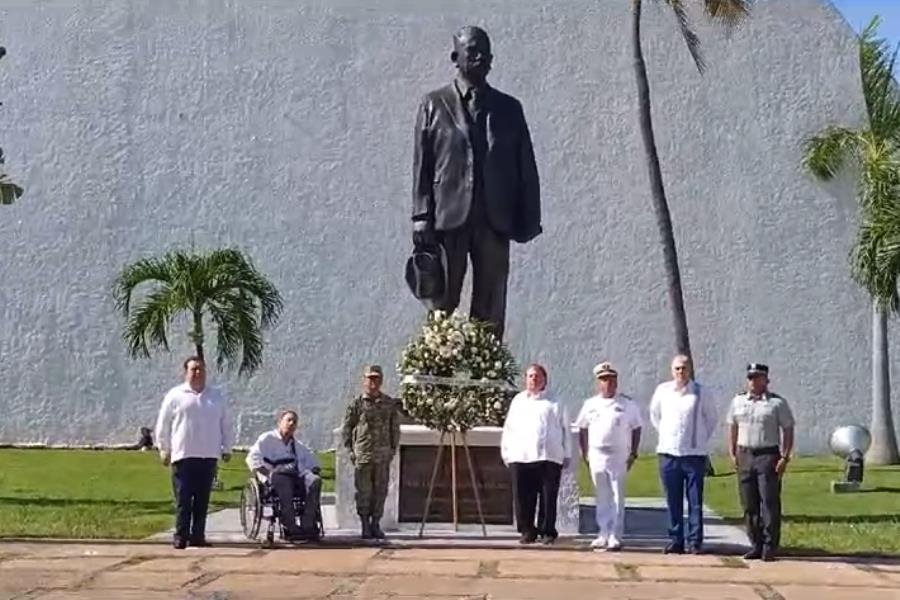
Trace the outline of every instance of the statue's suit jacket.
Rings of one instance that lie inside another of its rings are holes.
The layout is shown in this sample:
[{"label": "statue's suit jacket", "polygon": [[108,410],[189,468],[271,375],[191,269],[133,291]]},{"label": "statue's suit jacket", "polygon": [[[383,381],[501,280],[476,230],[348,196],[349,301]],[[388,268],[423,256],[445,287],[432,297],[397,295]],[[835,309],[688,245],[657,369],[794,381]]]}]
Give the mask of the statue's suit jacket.
[{"label": "statue's suit jacket", "polygon": [[[413,203],[412,220],[432,220],[436,231],[452,230],[465,224],[472,204],[474,188],[474,159],[466,113],[455,84],[451,84],[426,94],[420,104],[415,126]],[[541,233],[540,185],[531,139],[521,104],[513,97],[487,86],[483,102],[487,111],[486,134],[488,144],[483,171],[483,195],[488,222],[494,231],[518,242],[527,242]]]}]

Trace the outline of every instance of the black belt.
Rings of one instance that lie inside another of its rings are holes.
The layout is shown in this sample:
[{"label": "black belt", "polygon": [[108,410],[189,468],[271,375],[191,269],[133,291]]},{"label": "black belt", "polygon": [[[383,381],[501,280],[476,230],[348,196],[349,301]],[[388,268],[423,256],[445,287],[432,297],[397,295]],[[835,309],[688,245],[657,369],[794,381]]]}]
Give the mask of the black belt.
[{"label": "black belt", "polygon": [[754,456],[767,455],[780,455],[780,448],[777,446],[757,447],[759,448],[752,447],[741,446],[737,447],[740,452],[745,452],[750,454]]}]

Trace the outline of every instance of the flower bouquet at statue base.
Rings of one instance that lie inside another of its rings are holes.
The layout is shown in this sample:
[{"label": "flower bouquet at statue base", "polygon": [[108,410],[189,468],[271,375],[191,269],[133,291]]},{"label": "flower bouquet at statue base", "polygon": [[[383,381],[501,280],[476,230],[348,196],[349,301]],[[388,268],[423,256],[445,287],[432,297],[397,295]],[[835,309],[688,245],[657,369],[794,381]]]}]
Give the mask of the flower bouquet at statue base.
[{"label": "flower bouquet at statue base", "polygon": [[397,367],[402,378],[401,395],[404,411],[417,422],[443,433],[468,431],[477,426],[500,426],[505,418],[510,402],[516,391],[515,384],[518,368],[510,352],[494,334],[489,324],[465,318],[456,312],[450,314],[440,311],[432,311],[428,316],[419,333],[410,340],[402,354]]}]

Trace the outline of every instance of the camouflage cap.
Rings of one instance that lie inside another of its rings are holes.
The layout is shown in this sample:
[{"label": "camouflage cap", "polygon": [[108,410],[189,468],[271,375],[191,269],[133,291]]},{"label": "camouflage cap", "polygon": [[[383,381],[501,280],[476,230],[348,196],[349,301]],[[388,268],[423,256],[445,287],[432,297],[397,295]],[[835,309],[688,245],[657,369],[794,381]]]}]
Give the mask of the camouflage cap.
[{"label": "camouflage cap", "polygon": [[364,369],[364,377],[373,377],[375,376],[383,378],[383,371],[381,365],[367,365]]}]

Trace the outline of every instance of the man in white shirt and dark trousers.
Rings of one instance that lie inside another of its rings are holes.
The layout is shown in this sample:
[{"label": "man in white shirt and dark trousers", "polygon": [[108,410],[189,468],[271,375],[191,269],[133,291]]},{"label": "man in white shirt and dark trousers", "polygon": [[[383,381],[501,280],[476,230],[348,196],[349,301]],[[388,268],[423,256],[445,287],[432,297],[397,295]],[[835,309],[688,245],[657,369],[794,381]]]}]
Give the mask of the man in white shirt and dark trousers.
[{"label": "man in white shirt and dark trousers", "polygon": [[205,537],[205,528],[210,495],[218,458],[228,461],[233,443],[232,425],[224,397],[218,389],[206,385],[205,363],[201,357],[192,356],[184,361],[185,382],[171,389],[162,402],[155,429],[155,435],[162,462],[166,467],[171,464],[173,488],[176,505],[176,520],[173,547],[183,550],[188,544],[197,547],[210,546]]},{"label": "man in white shirt and dark trousers", "polygon": [[[298,422],[298,414],[292,410],[286,410],[279,413],[276,429],[261,434],[247,454],[246,463],[251,470],[267,478],[279,499],[281,522],[288,540],[317,540],[319,536],[317,517],[320,505],[321,479],[318,474],[320,469],[317,457],[307,446],[297,441],[294,436]],[[303,495],[304,508],[299,529],[297,525],[293,502],[295,495]]]},{"label": "man in white shirt and dark trousers", "polygon": [[[571,446],[568,415],[565,406],[546,390],[547,372],[541,365],[531,364],[526,371],[526,389],[515,396],[510,405],[504,424],[501,440],[501,458],[511,471],[516,503],[516,521],[522,544],[531,544],[538,540],[545,544],[552,544],[558,536],[556,525],[557,500],[562,470],[568,466],[571,454]],[[539,501],[538,521],[535,526],[535,508]]]},{"label": "man in white shirt and dark trousers", "polygon": [[[657,386],[650,404],[650,419],[659,436],[657,450],[661,482],[664,488],[667,504],[669,525],[668,530],[670,541],[664,553],[684,553],[686,539],[691,553],[698,554],[702,552],[703,536],[703,487],[708,457],[708,443],[715,431],[717,417],[713,399],[702,393],[701,385],[693,380],[690,357],[679,355],[673,359],[671,367],[673,379]],[[688,505],[688,530],[685,536],[683,521],[683,503],[686,494]]]},{"label": "man in white shirt and dark trousers", "polygon": [[594,367],[593,372],[597,382],[597,395],[585,400],[574,424],[580,429],[579,438],[582,455],[589,466],[596,493],[596,520],[599,532],[591,546],[596,549],[620,550],[624,531],[625,501],[625,478],[637,456],[641,433],[642,422],[639,406],[627,396],[617,393],[617,372],[609,362],[603,362]]}]

